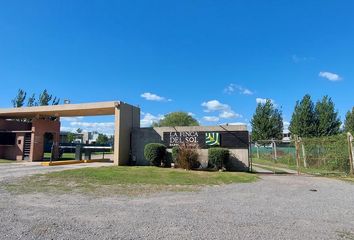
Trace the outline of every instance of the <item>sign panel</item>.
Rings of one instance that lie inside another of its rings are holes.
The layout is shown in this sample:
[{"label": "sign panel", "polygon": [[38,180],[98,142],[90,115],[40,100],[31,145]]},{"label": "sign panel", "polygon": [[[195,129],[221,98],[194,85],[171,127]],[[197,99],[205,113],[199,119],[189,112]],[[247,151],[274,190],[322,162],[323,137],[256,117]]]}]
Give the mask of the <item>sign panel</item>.
[{"label": "sign panel", "polygon": [[204,132],[200,131],[182,131],[180,132],[164,132],[163,134],[164,144],[169,147],[177,146],[184,143],[189,144],[197,144],[201,148],[217,147],[218,146],[233,149],[249,149],[249,135],[248,131],[228,131],[230,132],[222,131],[219,132],[217,131]]}]

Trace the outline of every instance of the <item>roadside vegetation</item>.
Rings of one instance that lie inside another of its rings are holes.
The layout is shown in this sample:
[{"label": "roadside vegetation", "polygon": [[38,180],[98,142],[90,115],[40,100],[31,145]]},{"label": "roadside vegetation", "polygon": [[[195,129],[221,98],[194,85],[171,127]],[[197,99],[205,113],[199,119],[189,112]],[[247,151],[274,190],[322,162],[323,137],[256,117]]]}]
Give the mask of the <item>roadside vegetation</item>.
[{"label": "roadside vegetation", "polygon": [[257,181],[257,175],[248,173],[224,172],[196,171],[187,171],[179,169],[148,167],[129,167],[115,166],[113,167],[86,168],[56,172],[23,178],[19,180],[5,185],[6,189],[18,194],[42,192],[43,193],[77,193],[92,194],[96,196],[127,195],[144,195],[164,191],[195,191],[204,186],[209,186],[236,183],[245,183]]},{"label": "roadside vegetation", "polygon": [[0,164],[3,163],[14,163],[17,161],[13,160],[10,160],[0,159]]}]

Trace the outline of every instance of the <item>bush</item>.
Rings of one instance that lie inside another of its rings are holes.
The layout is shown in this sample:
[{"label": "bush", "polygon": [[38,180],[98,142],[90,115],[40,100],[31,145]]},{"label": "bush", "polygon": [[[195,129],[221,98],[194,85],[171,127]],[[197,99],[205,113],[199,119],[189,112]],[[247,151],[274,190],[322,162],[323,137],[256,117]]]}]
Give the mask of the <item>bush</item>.
[{"label": "bush", "polygon": [[149,161],[151,165],[156,166],[161,166],[164,162],[165,164],[167,154],[166,151],[166,146],[162,144],[156,143],[151,143],[146,145],[145,144],[144,153],[144,157]]},{"label": "bush", "polygon": [[229,161],[230,155],[230,153],[228,149],[224,148],[209,148],[208,151],[208,165],[215,168],[220,169],[227,166]]},{"label": "bush", "polygon": [[178,162],[179,147],[180,146],[174,146],[172,149],[172,159],[173,163],[177,164]]},{"label": "bush", "polygon": [[200,163],[198,160],[198,153],[196,147],[191,145],[181,145],[178,149],[178,157],[177,155],[178,163],[178,167],[189,170],[192,169],[199,168],[200,164]]}]

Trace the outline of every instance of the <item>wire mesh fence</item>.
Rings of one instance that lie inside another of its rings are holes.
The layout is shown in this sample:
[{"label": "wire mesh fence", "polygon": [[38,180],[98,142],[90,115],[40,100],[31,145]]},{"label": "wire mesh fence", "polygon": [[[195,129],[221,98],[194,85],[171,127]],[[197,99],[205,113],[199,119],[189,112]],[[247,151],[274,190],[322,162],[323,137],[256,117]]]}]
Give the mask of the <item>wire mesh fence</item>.
[{"label": "wire mesh fence", "polygon": [[326,137],[304,138],[293,137],[295,138],[286,142],[278,140],[263,140],[251,143],[251,154],[252,162],[260,164],[286,168],[293,170],[298,170],[299,172],[326,175],[344,175],[353,174],[353,136],[349,133]]}]

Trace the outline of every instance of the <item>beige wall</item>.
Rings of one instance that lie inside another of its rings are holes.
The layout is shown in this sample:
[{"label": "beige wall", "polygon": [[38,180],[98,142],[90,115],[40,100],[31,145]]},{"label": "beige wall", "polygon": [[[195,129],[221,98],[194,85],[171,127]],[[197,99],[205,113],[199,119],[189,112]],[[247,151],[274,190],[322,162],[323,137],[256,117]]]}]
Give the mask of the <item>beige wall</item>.
[{"label": "beige wall", "polygon": [[132,128],[140,128],[140,109],[131,105],[120,102],[115,111],[115,131],[114,154],[114,165],[127,165],[129,164],[131,145],[131,140]]}]

